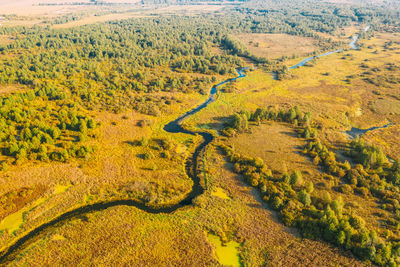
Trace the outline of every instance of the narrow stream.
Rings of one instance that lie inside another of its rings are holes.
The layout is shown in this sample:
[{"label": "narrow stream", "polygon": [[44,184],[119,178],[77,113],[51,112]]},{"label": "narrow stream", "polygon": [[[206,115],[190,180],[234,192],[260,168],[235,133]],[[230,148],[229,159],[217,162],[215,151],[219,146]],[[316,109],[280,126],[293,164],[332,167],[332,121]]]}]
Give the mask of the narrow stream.
[{"label": "narrow stream", "polygon": [[[289,69],[293,69],[304,66],[306,63],[314,59],[314,58],[318,58],[336,53],[342,52],[345,49],[340,49],[332,51],[326,53],[315,56],[309,57],[305,59],[293,66],[289,67]],[[359,38],[359,35],[353,35],[353,39],[350,43],[349,46],[353,49],[355,50],[358,49],[358,46],[356,45]],[[364,30],[365,32],[369,30],[370,28],[370,26],[366,26]]]},{"label": "narrow stream", "polygon": [[182,207],[192,205],[193,200],[204,192],[204,188],[200,185],[200,179],[197,172],[197,160],[200,153],[214,138],[212,134],[205,132],[194,132],[184,129],[181,125],[182,121],[203,109],[208,105],[216,100],[216,95],[220,86],[246,76],[244,70],[249,68],[245,67],[236,70],[239,75],[234,78],[228,79],[212,87],[208,98],[205,102],[189,111],[175,120],[170,122],[164,126],[164,130],[170,133],[182,133],[194,135],[197,134],[202,136],[204,140],[195,150],[191,158],[186,161],[185,165],[187,175],[192,179],[193,183],[192,189],[183,200],[176,204],[170,206],[156,207],[147,206],[146,204],[130,199],[107,201],[86,205],[69,211],[62,214],[48,222],[41,225],[22,236],[9,246],[4,248],[0,253],[0,265],[3,265],[15,259],[21,251],[22,251],[35,241],[44,236],[52,230],[63,225],[67,221],[71,220],[83,215],[107,209],[111,207],[120,206],[132,206],[151,214],[155,214],[164,213],[168,214],[173,212]]},{"label": "narrow stream", "polygon": [[387,127],[394,125],[391,122],[383,126],[379,127],[373,127],[366,129],[362,129],[354,127],[351,128],[351,130],[344,132],[352,139],[356,138],[357,136],[361,136],[367,132],[372,131],[378,129],[389,128]]},{"label": "narrow stream", "polygon": [[[365,129],[364,129],[353,127],[348,131],[344,132],[352,139],[356,138],[357,136],[361,136],[366,133],[370,131],[372,131],[378,129],[388,128],[388,127],[393,125],[393,123],[389,122],[388,124],[378,127],[379,126],[372,127]],[[359,37],[358,35],[354,35],[353,37],[353,41],[350,44],[351,48],[354,49],[358,49],[358,47],[356,44],[357,41]],[[370,26],[366,26],[364,29],[364,32],[367,32],[370,28]]]},{"label": "narrow stream", "polygon": [[310,57],[305,59],[293,66],[289,67],[289,69],[293,69],[304,66],[306,63],[314,59],[314,58],[318,58],[329,55],[343,51],[343,49],[337,49],[339,50],[332,51],[319,55]]},{"label": "narrow stream", "polygon": [[[385,125],[380,127],[373,127],[366,129],[362,129],[354,127],[353,127],[348,131],[344,132],[352,139],[356,138],[357,136],[361,136],[367,132],[370,131],[378,129],[386,128],[394,124],[390,123],[389,123]],[[344,50],[345,49],[337,49],[339,50],[332,51],[319,55],[310,57],[303,60],[296,64],[296,65],[289,67],[289,69],[293,69],[304,66],[306,63],[314,59],[314,58],[318,58],[340,52]],[[352,40],[349,44],[349,45],[352,49],[356,50],[358,49],[357,42],[359,38],[359,35],[353,35]],[[370,26],[366,26],[363,31],[366,32],[370,29]]]}]

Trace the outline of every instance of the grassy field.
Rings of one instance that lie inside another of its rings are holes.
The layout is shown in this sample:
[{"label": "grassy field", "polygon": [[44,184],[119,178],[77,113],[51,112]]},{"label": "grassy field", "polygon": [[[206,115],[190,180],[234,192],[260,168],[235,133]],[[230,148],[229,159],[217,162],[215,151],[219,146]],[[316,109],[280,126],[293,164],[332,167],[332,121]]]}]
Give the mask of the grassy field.
[{"label": "grassy field", "polygon": [[313,169],[313,166],[309,160],[301,154],[302,149],[305,145],[305,141],[298,138],[296,132],[283,124],[272,123],[271,125],[262,125],[258,127],[252,127],[250,133],[244,133],[232,138],[231,142],[237,152],[242,154],[246,153],[264,159],[273,170],[281,174],[288,172],[290,170],[297,169],[305,172]]},{"label": "grassy field", "polygon": [[137,18],[161,16],[186,15],[192,16],[197,15],[203,13],[213,13],[217,12],[223,8],[223,6],[211,5],[204,4],[206,5],[187,5],[183,6],[179,5],[169,5],[165,7],[155,7],[151,6],[149,7],[137,8],[137,10],[132,12],[126,12],[122,9],[118,9],[117,13],[111,14],[102,15],[98,15],[90,9],[89,14],[81,19],[72,21],[66,23],[54,25],[53,28],[64,28],[75,27],[89,24],[98,23],[115,20],[122,20],[132,18]]},{"label": "grassy field", "polygon": [[[316,167],[310,158],[301,153],[306,144],[306,140],[302,138],[298,138],[297,134],[290,125],[274,122],[264,124],[251,126],[249,133],[243,133],[229,139],[228,143],[233,146],[238,153],[261,158],[271,169],[274,174],[280,176],[286,173],[290,173],[294,170],[298,170],[303,174],[304,184],[311,181],[315,186],[314,195],[322,197],[328,192],[334,200],[340,197],[351,207],[354,213],[366,218],[367,225],[370,227],[379,227],[381,221],[390,218],[390,213],[382,209],[378,198],[374,198],[370,196],[365,197],[355,194],[341,193],[332,189],[339,185],[333,182],[328,175],[325,175],[320,168]],[[380,214],[379,218],[375,214]]]},{"label": "grassy field", "polygon": [[310,53],[314,52],[317,48],[315,40],[311,38],[296,36],[285,34],[258,34],[250,33],[248,34],[240,34],[234,35],[238,40],[247,47],[248,47],[251,53],[255,55],[260,57],[264,57],[270,59],[274,59],[279,58],[283,56],[290,56],[294,55],[301,56]]},{"label": "grassy field", "polygon": [[[258,199],[256,193],[242,182],[238,176],[230,171],[230,167],[219,153],[211,147],[207,158],[209,173],[207,181],[207,192],[198,198],[194,207],[180,210],[171,215],[150,215],[132,208],[124,207],[113,208],[72,221],[56,230],[31,246],[12,264],[16,265],[65,264],[71,265],[92,263],[108,265],[117,262],[122,264],[139,265],[160,264],[165,265],[216,266],[221,252],[217,242],[208,233],[218,236],[227,244],[239,244],[237,256],[232,255],[232,250],[228,252],[233,258],[239,257],[241,261],[250,266],[268,264],[274,266],[294,266],[305,263],[311,266],[332,265],[355,265],[362,266],[362,263],[321,242],[299,239],[294,231],[283,226],[276,218]],[[229,199],[222,198],[211,194],[216,187],[221,188],[228,195]],[[299,255],[308,255],[307,259]],[[220,263],[225,264],[226,257]]]},{"label": "grassy field", "polygon": [[[398,85],[387,83],[383,86],[379,84],[373,84],[366,79],[378,73],[383,76],[391,73],[387,68],[387,63],[399,64],[400,60],[399,47],[394,43],[391,50],[384,48],[386,42],[397,39],[398,35],[382,36],[378,35],[368,40],[361,40],[363,48],[359,51],[350,50],[317,59],[311,65],[291,70],[292,78],[281,81],[274,80],[271,74],[265,72],[261,69],[250,72],[247,77],[236,82],[237,92],[220,94],[218,101],[214,103],[207,109],[194,116],[192,120],[202,124],[219,124],[218,114],[227,114],[244,109],[254,109],[258,107],[266,107],[270,105],[289,106],[297,105],[313,114],[314,119],[323,124],[325,130],[329,134],[331,139],[339,140],[347,137],[339,133],[353,126],[364,128],[383,125],[390,121],[396,124],[400,118],[396,115],[398,108],[398,102],[396,98],[400,93]],[[286,60],[284,65],[291,66],[299,62],[302,58]],[[378,106],[385,112],[378,112],[374,108]],[[376,71],[368,71],[372,69]]]},{"label": "grassy field", "polygon": [[122,20],[137,17],[152,17],[149,15],[144,15],[141,13],[124,13],[122,14],[112,14],[102,15],[100,16],[90,15],[79,20],[77,20],[61,24],[57,24],[52,27],[56,29],[74,27],[90,24],[104,22],[114,20]]},{"label": "grassy field", "polygon": [[[137,198],[154,205],[178,201],[191,189],[192,182],[185,173],[183,163],[193,147],[192,143],[196,141],[196,137],[178,134],[172,135],[166,133],[161,129],[167,122],[179,116],[182,111],[196,105],[201,99],[200,95],[175,94],[175,97],[180,98],[183,104],[178,107],[172,105],[170,115],[156,118],[132,112],[117,114],[104,112],[92,114],[101,125],[96,131],[97,140],[92,144],[97,148],[92,156],[86,160],[67,163],[30,163],[17,167],[11,167],[1,175],[1,192],[6,206],[15,203],[20,203],[13,209],[5,209],[0,215],[5,218],[3,224],[8,225],[8,221],[18,220],[18,227],[14,228],[0,226],[2,233],[0,238],[3,244],[14,238],[14,231],[17,235],[51,218],[64,211],[83,204],[115,198]],[[18,201],[8,192],[17,192],[22,188],[30,189]],[[160,140],[167,140],[169,145],[169,157],[163,157],[164,150],[160,147]],[[60,191],[60,185],[67,186],[74,185],[66,191]],[[141,121],[150,121],[147,126],[139,126]],[[145,154],[150,154],[151,158],[143,160]],[[138,144],[144,137],[147,144]],[[37,199],[45,199],[37,204]],[[34,188],[41,187],[39,192]]]},{"label": "grassy field", "polygon": [[[343,132],[353,126],[364,128],[384,125],[391,121],[394,125],[387,128],[369,132],[363,137],[369,142],[380,146],[391,158],[398,158],[398,122],[399,84],[392,76],[398,68],[400,61],[397,34],[376,34],[373,38],[361,41],[361,51],[350,50],[318,59],[310,65],[290,71],[293,77],[282,81],[275,81],[270,74],[260,69],[249,73],[247,77],[236,82],[236,93],[221,93],[218,100],[207,109],[194,116],[188,123],[201,126],[207,125],[215,129],[221,129],[227,120],[218,114],[230,114],[242,110],[253,110],[257,107],[290,107],[296,105],[305,111],[309,111],[321,129],[321,137],[339,148],[349,140]],[[273,124],[250,127],[250,131],[231,138],[229,142],[240,153],[254,157],[259,156],[277,174],[296,169],[301,170],[306,181],[312,181],[315,185],[315,194],[323,198],[327,190],[334,200],[340,196],[353,212],[365,219],[368,227],[381,229],[378,234],[385,236],[385,228],[380,228],[381,223],[392,218],[392,214],[383,209],[378,198],[356,194],[344,194],[332,189],[336,184],[322,174],[308,158],[301,155],[301,149],[304,145],[303,141],[297,138],[295,132],[283,124]],[[293,59],[284,63],[289,66],[297,63],[300,59]]]}]

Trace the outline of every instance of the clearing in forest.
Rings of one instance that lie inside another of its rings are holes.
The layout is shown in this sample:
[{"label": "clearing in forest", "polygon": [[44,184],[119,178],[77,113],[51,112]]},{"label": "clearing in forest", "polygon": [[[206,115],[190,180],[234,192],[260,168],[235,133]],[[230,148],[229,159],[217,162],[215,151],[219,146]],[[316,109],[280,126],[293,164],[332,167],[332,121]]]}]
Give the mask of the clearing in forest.
[{"label": "clearing in forest", "polygon": [[288,56],[295,54],[298,56],[304,55],[313,52],[316,48],[315,41],[313,38],[296,36],[285,34],[272,34],[247,33],[243,34],[238,34],[234,36],[244,45],[255,55],[261,57],[265,57],[271,59],[279,58],[285,55]]}]

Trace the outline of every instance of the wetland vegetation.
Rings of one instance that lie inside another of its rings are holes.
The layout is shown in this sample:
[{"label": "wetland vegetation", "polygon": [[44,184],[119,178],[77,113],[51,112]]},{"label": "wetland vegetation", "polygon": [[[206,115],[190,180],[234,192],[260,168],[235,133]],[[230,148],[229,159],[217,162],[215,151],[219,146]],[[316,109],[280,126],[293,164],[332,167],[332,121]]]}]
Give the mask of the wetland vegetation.
[{"label": "wetland vegetation", "polygon": [[49,1],[37,5],[25,0],[18,3],[0,4],[0,167],[0,265],[21,266],[65,265],[260,266],[269,265],[298,266],[363,265],[396,266],[400,264],[400,165],[399,161],[400,83],[400,4],[374,1],[263,1],[128,1],[121,3],[110,1]]}]

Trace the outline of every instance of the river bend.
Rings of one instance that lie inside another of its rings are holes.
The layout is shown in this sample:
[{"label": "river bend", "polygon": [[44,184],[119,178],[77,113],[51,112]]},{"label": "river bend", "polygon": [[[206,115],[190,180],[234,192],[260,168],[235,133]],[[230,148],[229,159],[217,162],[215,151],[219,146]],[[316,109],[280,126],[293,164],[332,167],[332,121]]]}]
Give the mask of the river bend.
[{"label": "river bend", "polygon": [[204,188],[200,185],[200,178],[197,171],[197,162],[201,151],[214,139],[213,135],[207,132],[196,132],[185,129],[181,125],[184,120],[200,111],[216,100],[216,95],[220,86],[246,76],[244,72],[247,67],[236,69],[238,77],[228,79],[212,87],[208,99],[203,103],[182,115],[175,120],[170,122],[163,127],[165,131],[171,133],[183,133],[193,135],[197,134],[202,136],[204,140],[196,147],[194,152],[191,157],[185,163],[186,174],[192,179],[193,183],[191,191],[187,194],[185,198],[178,203],[169,206],[155,207],[148,206],[144,203],[131,199],[124,199],[100,202],[83,206],[66,212],[51,220],[33,229],[26,233],[0,252],[0,265],[4,265],[9,262],[15,259],[17,255],[35,241],[44,236],[45,234],[71,220],[83,215],[117,206],[132,206],[151,214],[156,214],[163,213],[168,214],[172,213],[180,208],[187,206],[192,205],[193,200],[204,192]]}]

